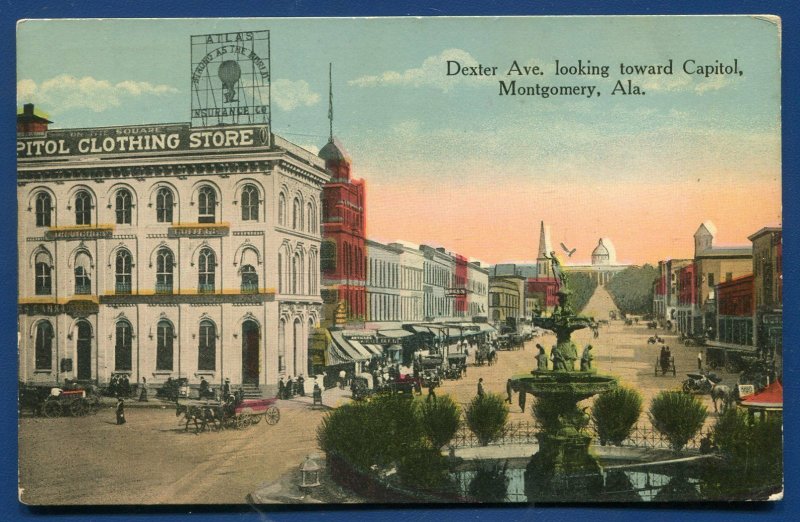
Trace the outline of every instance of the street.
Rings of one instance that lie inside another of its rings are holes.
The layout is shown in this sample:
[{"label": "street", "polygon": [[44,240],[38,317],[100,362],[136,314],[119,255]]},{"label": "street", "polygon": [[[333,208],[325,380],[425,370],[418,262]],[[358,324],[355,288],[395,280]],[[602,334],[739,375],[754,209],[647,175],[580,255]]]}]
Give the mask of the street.
[{"label": "street", "polygon": [[[297,468],[308,453],[319,453],[316,443],[316,428],[324,414],[324,410],[312,409],[306,401],[279,401],[281,421],[271,427],[264,422],[245,430],[212,431],[195,435],[192,427],[185,433],[171,406],[163,408],[127,408],[127,425],[116,426],[112,408],[105,408],[95,416],[76,418],[21,418],[19,428],[21,498],[25,502],[55,504],[162,504],[243,503],[246,495],[261,485],[274,482]],[[576,331],[573,337],[580,349],[589,342],[594,346],[594,367],[601,373],[617,376],[621,383],[638,389],[645,399],[642,421],[646,423],[649,400],[662,389],[679,389],[686,372],[696,371],[697,348],[688,348],[678,343],[675,335],[659,333],[673,350],[678,375],[654,376],[654,366],[660,347],[647,343],[647,338],[654,333],[644,325],[624,326],[623,321],[614,321],[600,329],[599,339],[593,339],[590,330]],[[499,352],[497,363],[492,366],[470,366],[466,377],[456,381],[444,381],[438,393],[451,395],[464,406],[475,396],[478,379],[482,377],[487,391],[505,395],[505,382],[510,376],[528,372],[535,367],[535,343],[549,348],[556,338],[549,334],[525,343],[524,350]],[[598,318],[607,317],[611,299],[601,286],[585,309]],[[520,412],[515,393],[509,416],[510,421],[530,420],[530,399],[527,413]],[[325,403],[334,406],[346,400],[336,396],[341,392],[327,390]],[[723,373],[726,384],[734,384],[737,376]],[[713,411],[709,395],[701,398]],[[713,423],[713,412],[706,424]]]}]

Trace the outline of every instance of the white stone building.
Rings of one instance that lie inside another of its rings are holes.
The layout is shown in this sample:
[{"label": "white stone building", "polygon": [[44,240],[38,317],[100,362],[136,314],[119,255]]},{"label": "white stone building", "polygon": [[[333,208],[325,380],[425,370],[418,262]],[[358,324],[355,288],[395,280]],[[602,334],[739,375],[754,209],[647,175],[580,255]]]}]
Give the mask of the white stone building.
[{"label": "white stone building", "polygon": [[319,323],[321,312],[319,259],[321,187],[330,177],[319,158],[271,133],[266,126],[237,126],[193,128],[186,124],[33,131],[18,124],[19,380],[29,383],[58,383],[67,378],[104,383],[114,374],[128,374],[132,382],[162,383],[168,378],[186,377],[195,384],[203,377],[218,385],[225,379],[271,391],[281,376],[306,373],[309,331]]}]

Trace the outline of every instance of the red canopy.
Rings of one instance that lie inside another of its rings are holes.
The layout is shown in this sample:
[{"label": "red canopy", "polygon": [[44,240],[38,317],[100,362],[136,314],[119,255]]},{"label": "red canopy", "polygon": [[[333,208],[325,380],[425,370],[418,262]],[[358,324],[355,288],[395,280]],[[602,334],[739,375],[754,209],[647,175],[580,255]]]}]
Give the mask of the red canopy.
[{"label": "red canopy", "polygon": [[743,406],[766,408],[782,408],[782,387],[779,381],[776,380],[760,392],[742,398],[741,402]]}]

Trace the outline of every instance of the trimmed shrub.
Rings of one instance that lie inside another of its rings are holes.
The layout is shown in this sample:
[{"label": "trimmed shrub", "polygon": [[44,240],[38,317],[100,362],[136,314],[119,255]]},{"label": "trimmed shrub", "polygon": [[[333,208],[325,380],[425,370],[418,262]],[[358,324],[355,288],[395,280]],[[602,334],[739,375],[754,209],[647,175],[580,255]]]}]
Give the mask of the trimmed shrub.
[{"label": "trimmed shrub", "polygon": [[498,394],[487,393],[482,396],[476,396],[471,402],[466,411],[466,421],[468,426],[478,439],[481,445],[485,446],[500,437],[505,427],[508,415],[508,409],[502,396]]},{"label": "trimmed shrub", "polygon": [[433,448],[440,448],[450,442],[455,435],[461,424],[461,408],[449,395],[440,395],[436,400],[421,402],[419,407],[420,421],[425,435]]},{"label": "trimmed shrub", "polygon": [[651,401],[649,415],[654,428],[667,438],[674,450],[679,451],[697,434],[702,427],[708,413],[707,409],[696,396],[678,391],[662,391]]},{"label": "trimmed shrub", "polygon": [[450,479],[447,460],[438,449],[422,446],[408,452],[399,459],[397,466],[397,475],[401,482],[405,485],[422,490],[433,491],[441,491],[445,489]]},{"label": "trimmed shrub", "polygon": [[744,412],[731,408],[719,416],[711,435],[714,444],[736,470],[740,478],[749,482],[754,476],[760,482],[780,483],[782,475],[782,417],[772,416],[765,420],[753,420]]},{"label": "trimmed shrub", "polygon": [[591,413],[600,443],[604,445],[608,443],[619,446],[629,435],[631,430],[641,414],[643,398],[636,390],[622,386],[602,394],[596,398],[592,407]]}]

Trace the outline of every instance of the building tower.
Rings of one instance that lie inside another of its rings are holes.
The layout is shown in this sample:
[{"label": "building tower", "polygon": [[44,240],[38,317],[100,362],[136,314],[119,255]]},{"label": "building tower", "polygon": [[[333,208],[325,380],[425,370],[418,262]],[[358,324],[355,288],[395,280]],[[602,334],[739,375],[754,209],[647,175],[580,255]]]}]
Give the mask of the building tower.
[{"label": "building tower", "polygon": [[695,249],[695,256],[704,251],[711,249],[713,245],[713,240],[716,233],[716,228],[711,221],[705,221],[698,228],[694,235]]},{"label": "building tower", "polygon": [[540,223],[540,233],[537,258],[537,272],[538,278],[542,278],[551,277],[552,274],[551,269],[552,268],[551,261],[549,257],[552,250],[550,242],[550,238],[549,229],[545,227],[545,226],[542,220]]},{"label": "building tower", "polygon": [[322,220],[323,240],[321,248],[321,268],[323,284],[323,300],[325,304],[325,319],[329,325],[342,323],[335,316],[340,303],[344,303],[345,316],[348,322],[357,319],[364,320],[366,308],[366,244],[365,181],[351,178],[351,161],[343,146],[333,135],[332,65],[329,69],[329,140],[319,153],[331,175],[331,181],[323,186],[323,211]]}]

